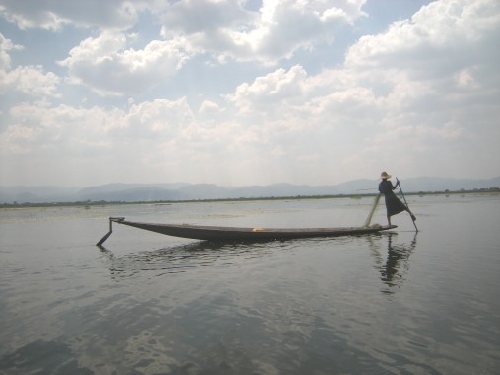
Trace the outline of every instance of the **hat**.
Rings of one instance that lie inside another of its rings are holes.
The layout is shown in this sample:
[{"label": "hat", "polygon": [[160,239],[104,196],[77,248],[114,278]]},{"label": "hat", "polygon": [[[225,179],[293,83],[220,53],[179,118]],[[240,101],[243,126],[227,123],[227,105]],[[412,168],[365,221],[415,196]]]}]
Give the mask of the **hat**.
[{"label": "hat", "polygon": [[381,173],[381,178],[384,179],[390,179],[392,176],[388,174],[387,175],[387,171],[386,173],[385,171]]}]

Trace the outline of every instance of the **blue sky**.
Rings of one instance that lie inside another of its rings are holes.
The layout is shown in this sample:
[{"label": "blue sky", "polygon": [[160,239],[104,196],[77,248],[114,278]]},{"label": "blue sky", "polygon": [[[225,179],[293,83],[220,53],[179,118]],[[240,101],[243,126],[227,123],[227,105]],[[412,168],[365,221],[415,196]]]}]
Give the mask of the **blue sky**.
[{"label": "blue sky", "polygon": [[383,169],[404,178],[414,177],[489,178],[500,176],[500,48],[500,3],[496,0],[450,0],[434,1],[402,0],[272,0],[230,0],[124,1],[120,0],[52,1],[0,0],[0,186],[87,186],[114,183],[212,183],[224,186],[265,185],[277,183],[316,185],[336,184],[355,179],[376,179]]}]

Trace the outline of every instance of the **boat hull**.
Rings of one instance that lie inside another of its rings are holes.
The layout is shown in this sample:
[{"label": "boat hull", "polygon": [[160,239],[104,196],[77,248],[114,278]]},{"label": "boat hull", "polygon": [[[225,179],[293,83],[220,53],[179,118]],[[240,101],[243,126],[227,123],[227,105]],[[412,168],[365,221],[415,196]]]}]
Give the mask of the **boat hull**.
[{"label": "boat hull", "polygon": [[212,241],[262,241],[283,240],[303,238],[332,237],[369,234],[392,229],[397,228],[397,225],[385,226],[357,227],[321,228],[246,228],[230,227],[204,226],[169,224],[159,224],[135,222],[125,220],[121,218],[117,219],[109,218],[114,222],[166,235],[183,238]]}]

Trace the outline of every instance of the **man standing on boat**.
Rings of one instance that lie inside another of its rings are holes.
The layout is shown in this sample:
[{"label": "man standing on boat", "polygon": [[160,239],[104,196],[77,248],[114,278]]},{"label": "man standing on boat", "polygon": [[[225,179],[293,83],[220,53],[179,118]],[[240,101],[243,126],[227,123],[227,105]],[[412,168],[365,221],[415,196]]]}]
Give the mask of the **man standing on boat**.
[{"label": "man standing on boat", "polygon": [[412,220],[415,221],[416,217],[412,214],[407,206],[403,204],[393,191],[393,190],[397,188],[400,184],[399,180],[397,180],[397,185],[393,186],[392,182],[388,180],[393,177],[386,172],[382,172],[381,175],[382,182],[379,185],[379,191],[385,195],[385,200],[387,211],[388,226],[392,225],[391,222],[391,216],[395,215],[403,211],[407,211],[409,213]]}]

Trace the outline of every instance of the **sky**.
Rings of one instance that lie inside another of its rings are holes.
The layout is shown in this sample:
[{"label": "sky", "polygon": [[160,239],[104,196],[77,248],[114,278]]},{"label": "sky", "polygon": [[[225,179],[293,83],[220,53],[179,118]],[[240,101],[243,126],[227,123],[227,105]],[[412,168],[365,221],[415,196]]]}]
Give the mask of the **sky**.
[{"label": "sky", "polygon": [[114,183],[197,183],[231,186],[269,185],[279,183],[306,185],[333,185],[356,179],[378,179],[382,171],[404,177],[489,178],[500,176],[500,2],[496,0],[167,0],[49,0],[0,0],[0,186],[93,186]]}]

